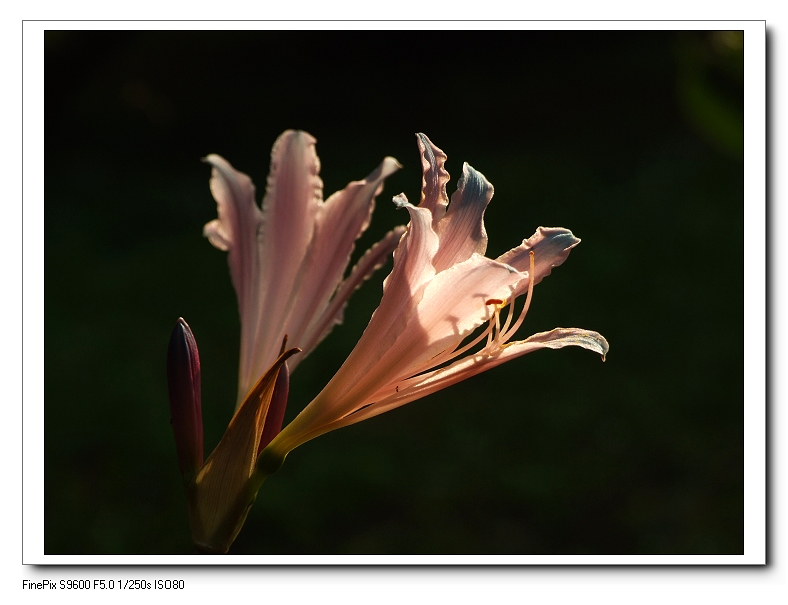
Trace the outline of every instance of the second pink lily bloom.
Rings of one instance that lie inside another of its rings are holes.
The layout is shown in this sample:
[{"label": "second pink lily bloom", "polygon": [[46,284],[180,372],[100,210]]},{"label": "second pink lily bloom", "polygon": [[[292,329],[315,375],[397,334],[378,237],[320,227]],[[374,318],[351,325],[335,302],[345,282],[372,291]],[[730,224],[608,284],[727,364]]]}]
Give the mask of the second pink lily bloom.
[{"label": "second pink lily bloom", "polygon": [[342,280],[356,240],[368,226],[376,195],[381,191],[384,180],[401,167],[394,158],[388,157],[364,180],[353,182],[323,202],[320,163],[315,151],[315,139],[306,132],[290,130],[279,136],[273,147],[265,197],[260,208],[255,199],[255,187],[247,175],[236,170],[222,157],[212,154],[205,159],[212,167],[211,189],[218,206],[218,218],[205,225],[204,233],[215,247],[227,251],[232,281],[237,295],[241,326],[240,362],[237,406],[278,357],[284,336],[288,334],[288,347],[299,347],[303,352],[289,361],[291,371],[341,320],[344,306],[352,292],[386,260],[404,231],[402,227],[393,230],[365,254],[347,278]]}]

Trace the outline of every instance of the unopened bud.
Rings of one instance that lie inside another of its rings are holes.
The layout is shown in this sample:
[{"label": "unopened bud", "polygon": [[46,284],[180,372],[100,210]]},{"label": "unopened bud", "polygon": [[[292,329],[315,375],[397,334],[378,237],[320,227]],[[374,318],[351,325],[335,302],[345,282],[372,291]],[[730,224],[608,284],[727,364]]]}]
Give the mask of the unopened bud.
[{"label": "unopened bud", "polygon": [[259,454],[281,430],[288,401],[290,380],[288,364],[285,362],[280,369],[276,380],[270,405],[266,417],[257,452]]},{"label": "unopened bud", "polygon": [[174,434],[180,471],[186,481],[190,481],[203,464],[203,432],[201,408],[201,384],[199,355],[195,339],[189,326],[183,319],[179,318],[170,338],[167,357],[167,368],[171,421]]}]

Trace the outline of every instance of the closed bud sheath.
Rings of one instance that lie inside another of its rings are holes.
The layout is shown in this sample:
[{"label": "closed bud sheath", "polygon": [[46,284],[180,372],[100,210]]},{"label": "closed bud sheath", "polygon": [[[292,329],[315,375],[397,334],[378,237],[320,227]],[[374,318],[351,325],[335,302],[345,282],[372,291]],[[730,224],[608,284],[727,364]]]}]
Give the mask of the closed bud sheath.
[{"label": "closed bud sheath", "polygon": [[266,418],[257,453],[259,454],[281,430],[288,400],[290,380],[288,365],[286,361],[282,366],[277,377],[271,401]]},{"label": "closed bud sheath", "polygon": [[203,432],[201,408],[201,386],[199,353],[192,331],[183,318],[179,318],[170,338],[167,359],[167,371],[171,419],[176,445],[179,468],[186,481],[190,481],[203,464]]}]

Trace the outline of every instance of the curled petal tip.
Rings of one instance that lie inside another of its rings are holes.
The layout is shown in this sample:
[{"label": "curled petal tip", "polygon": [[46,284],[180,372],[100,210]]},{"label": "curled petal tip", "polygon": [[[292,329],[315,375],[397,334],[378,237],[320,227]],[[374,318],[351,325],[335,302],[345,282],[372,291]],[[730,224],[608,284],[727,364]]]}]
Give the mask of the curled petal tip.
[{"label": "curled petal tip", "polygon": [[609,351],[609,344],[607,340],[600,334],[596,333],[600,344],[602,363],[606,361],[606,356]]},{"label": "curled petal tip", "polygon": [[564,247],[564,249],[571,249],[578,245],[581,241],[581,239],[574,235],[572,231],[568,229],[559,227],[546,227],[540,226],[536,232],[546,239],[552,238],[556,242],[560,242]]},{"label": "curled petal tip", "polygon": [[307,144],[312,144],[317,142],[316,138],[312,135],[304,130],[294,129],[288,129],[281,134],[276,140],[296,139],[304,142]]},{"label": "curled petal tip", "polygon": [[596,331],[573,328],[557,328],[548,332],[544,332],[532,335],[523,342],[535,344],[547,348],[558,349],[567,346],[578,346],[595,352],[601,355],[604,359],[609,350],[609,345],[605,337]]},{"label": "curled petal tip", "polygon": [[214,166],[218,163],[227,162],[219,155],[214,153],[210,153],[199,160],[202,162]]},{"label": "curled petal tip", "polygon": [[302,349],[298,347],[294,347],[282,353],[282,357],[283,355],[285,360],[294,355],[302,352]]},{"label": "curled petal tip", "polygon": [[395,196],[394,196],[392,200],[395,205],[399,208],[406,207],[410,205],[409,201],[404,193],[401,193]]},{"label": "curled petal tip", "polygon": [[417,143],[421,146],[425,147],[430,146],[434,146],[431,141],[427,135],[421,132],[414,133],[417,138]]},{"label": "curled petal tip", "polygon": [[403,168],[402,164],[399,163],[397,159],[391,156],[386,156],[383,161],[384,165],[391,168],[390,169],[392,173],[395,171]]},{"label": "curled petal tip", "polygon": [[372,196],[375,197],[381,193],[383,189],[383,184],[384,180],[403,167],[398,162],[394,157],[387,156],[375,170],[365,178],[366,183],[372,183],[376,182],[380,184]]}]

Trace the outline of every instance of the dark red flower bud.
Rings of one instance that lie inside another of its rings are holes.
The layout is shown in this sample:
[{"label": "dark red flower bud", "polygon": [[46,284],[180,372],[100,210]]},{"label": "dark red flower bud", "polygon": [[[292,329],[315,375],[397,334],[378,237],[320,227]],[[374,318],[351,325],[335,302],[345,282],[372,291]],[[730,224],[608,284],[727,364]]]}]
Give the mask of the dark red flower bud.
[{"label": "dark red flower bud", "polygon": [[288,400],[290,380],[288,364],[285,362],[280,369],[276,380],[270,405],[267,413],[263,430],[257,452],[259,454],[281,430]]},{"label": "dark red flower bud", "polygon": [[199,353],[193,333],[183,318],[179,318],[170,338],[167,357],[167,371],[169,391],[171,422],[175,437],[179,468],[187,482],[195,475],[203,463],[203,430],[201,408],[201,381]]}]

